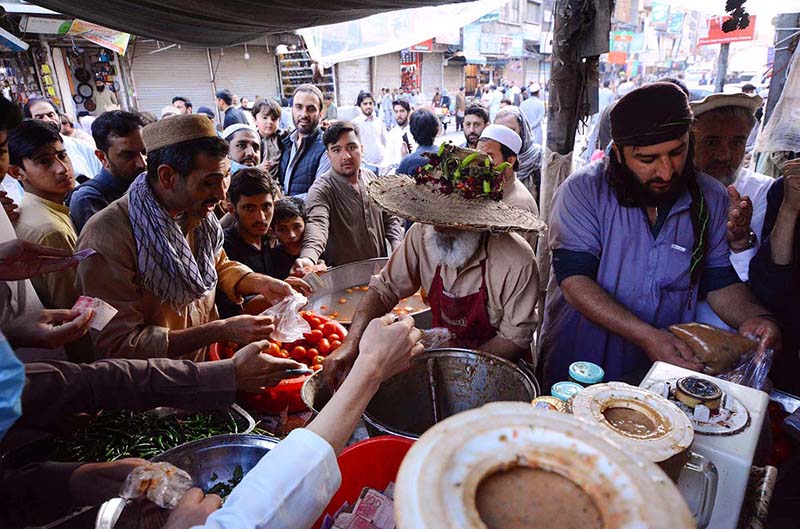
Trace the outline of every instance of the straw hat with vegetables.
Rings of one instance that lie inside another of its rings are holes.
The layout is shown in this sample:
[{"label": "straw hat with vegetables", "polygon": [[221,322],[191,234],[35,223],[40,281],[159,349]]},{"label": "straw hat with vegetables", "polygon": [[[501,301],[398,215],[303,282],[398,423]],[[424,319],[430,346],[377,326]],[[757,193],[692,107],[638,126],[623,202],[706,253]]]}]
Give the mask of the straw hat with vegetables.
[{"label": "straw hat with vegetables", "polygon": [[429,162],[418,169],[414,175],[395,175],[381,178],[370,183],[369,192],[370,198],[384,210],[414,222],[471,231],[508,232],[513,231],[542,232],[545,228],[544,222],[531,213],[502,202],[503,194],[503,171],[508,167],[507,163],[493,165],[490,158],[485,154],[476,150],[458,147],[450,142],[445,142],[436,153],[423,153]]}]

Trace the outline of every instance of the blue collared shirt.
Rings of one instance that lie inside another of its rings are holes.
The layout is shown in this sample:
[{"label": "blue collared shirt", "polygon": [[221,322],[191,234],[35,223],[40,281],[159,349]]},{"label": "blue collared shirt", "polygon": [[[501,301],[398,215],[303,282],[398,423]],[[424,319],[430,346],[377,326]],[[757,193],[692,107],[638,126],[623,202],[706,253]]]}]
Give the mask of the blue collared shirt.
[{"label": "blue collared shirt", "polygon": [[83,227],[93,215],[106,207],[112,202],[122,197],[127,191],[129,184],[116,177],[104,168],[94,178],[80,185],[72,192],[67,201],[69,208],[69,213],[78,234],[82,231]]},{"label": "blue collared shirt", "polygon": [[427,152],[438,152],[438,147],[431,145],[420,145],[414,153],[405,156],[401,161],[397,169],[397,174],[403,174],[413,176],[417,169],[427,164],[429,160],[421,154]]}]

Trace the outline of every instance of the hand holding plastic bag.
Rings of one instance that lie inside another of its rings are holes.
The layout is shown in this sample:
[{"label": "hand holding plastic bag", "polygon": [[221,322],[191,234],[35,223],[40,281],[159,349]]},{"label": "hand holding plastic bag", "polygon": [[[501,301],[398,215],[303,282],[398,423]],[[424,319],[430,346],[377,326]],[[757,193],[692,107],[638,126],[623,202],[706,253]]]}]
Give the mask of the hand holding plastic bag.
[{"label": "hand holding plastic bag", "polygon": [[299,293],[295,293],[285,298],[262,313],[264,315],[271,316],[274,321],[275,329],[270,336],[271,339],[284,343],[290,343],[304,338],[304,334],[311,332],[311,327],[300,314],[300,310],[307,304],[307,298]]},{"label": "hand holding plastic bag", "polygon": [[127,477],[120,492],[120,497],[127,499],[134,499],[145,496],[161,508],[173,509],[181,498],[193,485],[193,480],[189,474],[169,463],[160,462],[158,463],[149,463],[135,468]]}]

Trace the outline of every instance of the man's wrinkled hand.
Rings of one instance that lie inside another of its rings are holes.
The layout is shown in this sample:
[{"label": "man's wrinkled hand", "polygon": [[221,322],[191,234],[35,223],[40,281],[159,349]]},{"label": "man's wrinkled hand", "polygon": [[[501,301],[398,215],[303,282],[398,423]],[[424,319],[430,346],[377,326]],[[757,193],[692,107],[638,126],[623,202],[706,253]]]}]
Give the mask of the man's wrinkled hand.
[{"label": "man's wrinkled hand", "polygon": [[733,185],[727,187],[729,199],[728,218],[726,225],[728,242],[731,248],[735,253],[747,249],[751,227],[750,229],[753,213],[753,205],[751,199],[747,196],[742,197]]},{"label": "man's wrinkled hand", "polygon": [[262,352],[270,346],[269,340],[262,340],[245,346],[234,354],[233,359],[238,390],[250,392],[258,392],[266,387],[270,387],[287,378],[292,378],[296,376],[287,374],[288,370],[306,367],[293,360],[274,357]]},{"label": "man's wrinkled hand", "polygon": [[126,458],[115,461],[104,463],[88,463],[80,466],[73,471],[69,478],[69,491],[76,504],[81,506],[98,505],[108,500],[118,496],[123,483],[132,470],[147,463],[144,459],[134,458]]},{"label": "man's wrinkled hand", "polygon": [[28,279],[52,272],[56,272],[76,267],[78,263],[70,250],[42,246],[25,240],[17,239],[0,244],[0,280],[9,281]]},{"label": "man's wrinkled hand", "polygon": [[205,495],[201,489],[197,488],[192,488],[186,492],[171,513],[162,529],[187,529],[198,526],[202,526],[210,515],[221,507],[222,501],[218,495],[213,494]]},{"label": "man's wrinkled hand", "polygon": [[2,330],[12,347],[30,347],[54,349],[76,341],[87,333],[93,317],[93,311],[90,309],[83,312],[60,309],[42,309],[38,311],[27,312],[3,326]]},{"label": "man's wrinkled hand", "polygon": [[704,371],[705,365],[697,359],[695,355],[689,346],[669,332],[661,330],[655,330],[645,344],[643,348],[648,357],[654,362],[660,361],[699,372]]},{"label": "man's wrinkled hand", "polygon": [[780,350],[782,346],[782,339],[779,327],[772,319],[761,317],[755,317],[747,320],[741,324],[738,330],[740,334],[747,336],[756,338],[759,342],[758,352],[763,352],[769,349]]}]

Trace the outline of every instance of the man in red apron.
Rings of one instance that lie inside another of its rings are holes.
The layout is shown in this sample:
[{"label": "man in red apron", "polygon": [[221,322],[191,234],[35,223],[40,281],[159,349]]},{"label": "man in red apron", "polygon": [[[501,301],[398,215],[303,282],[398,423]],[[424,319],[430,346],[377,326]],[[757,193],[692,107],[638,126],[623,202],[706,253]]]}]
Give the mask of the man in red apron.
[{"label": "man in red apron", "polygon": [[487,352],[513,361],[529,351],[537,321],[535,311],[538,295],[538,270],[533,251],[521,236],[511,231],[536,232],[544,230],[544,223],[531,213],[510,205],[503,200],[502,179],[503,166],[494,166],[486,155],[458,148],[450,145],[430,154],[429,163],[413,176],[397,175],[380,179],[369,186],[370,197],[383,209],[415,222],[380,273],[372,278],[369,290],[356,312],[347,338],[341,347],[326,360],[324,372],[329,383],[336,385],[358,354],[357,343],[370,319],[390,312],[400,300],[410,296],[422,288],[431,307],[433,326],[448,328],[453,336],[452,345]]}]

